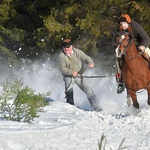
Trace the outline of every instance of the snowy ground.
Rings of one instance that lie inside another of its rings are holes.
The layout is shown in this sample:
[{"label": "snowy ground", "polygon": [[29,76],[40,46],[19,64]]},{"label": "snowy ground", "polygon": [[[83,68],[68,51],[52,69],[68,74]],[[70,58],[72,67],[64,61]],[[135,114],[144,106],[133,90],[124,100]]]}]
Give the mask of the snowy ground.
[{"label": "snowy ground", "polygon": [[[35,119],[32,124],[13,122],[0,120],[0,150],[98,150],[98,143],[103,133],[106,137],[106,146],[105,150],[117,150],[122,140],[125,138],[123,145],[128,150],[150,150],[150,109],[146,102],[147,98],[146,91],[138,93],[138,97],[140,105],[139,112],[132,107],[128,108],[126,105],[126,91],[120,95],[116,94],[116,83],[114,77],[110,77],[97,79],[89,79],[98,99],[99,105],[104,111],[98,112],[90,111],[90,106],[84,94],[75,85],[75,100],[76,106],[80,107],[81,109],[65,103],[64,92],[64,87],[61,74],[56,66],[58,65],[54,63],[55,64],[34,64],[31,71],[25,66],[21,71],[20,75],[18,70],[15,76],[21,76],[25,84],[34,89],[38,92],[43,93],[47,91],[52,91],[51,98],[55,100],[55,101],[44,108],[45,112],[40,113],[40,117]],[[104,75],[101,70],[96,74],[94,70],[87,70],[87,74],[97,75]]]}]

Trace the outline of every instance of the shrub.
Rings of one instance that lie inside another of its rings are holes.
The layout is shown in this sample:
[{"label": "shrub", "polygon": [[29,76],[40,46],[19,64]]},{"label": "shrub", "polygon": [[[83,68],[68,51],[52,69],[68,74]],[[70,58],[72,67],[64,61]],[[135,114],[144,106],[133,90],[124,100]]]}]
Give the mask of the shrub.
[{"label": "shrub", "polygon": [[25,87],[23,87],[23,82],[22,84],[21,80],[15,80],[14,82],[10,82],[7,80],[3,85],[2,93],[0,95],[0,107],[1,115],[2,119],[7,120],[31,123],[35,117],[39,117],[38,112],[44,111],[43,110],[42,108],[47,105],[48,105],[48,101],[44,98],[50,95],[50,92],[49,92],[45,94],[36,94],[34,93],[35,91],[27,86]]}]

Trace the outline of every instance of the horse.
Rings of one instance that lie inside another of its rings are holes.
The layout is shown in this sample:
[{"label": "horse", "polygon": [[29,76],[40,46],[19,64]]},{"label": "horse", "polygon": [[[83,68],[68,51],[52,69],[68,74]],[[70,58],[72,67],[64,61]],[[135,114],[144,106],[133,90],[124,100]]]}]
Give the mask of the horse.
[{"label": "horse", "polygon": [[139,52],[139,51],[135,44],[134,37],[132,37],[129,33],[125,32],[123,33],[122,33],[116,37],[117,45],[115,52],[116,58],[121,60],[119,64],[121,69],[121,76],[126,88],[127,92],[127,104],[130,105],[129,103],[130,99],[132,103],[135,108],[139,109],[139,104],[137,100],[137,91],[142,90],[147,90],[148,98],[147,102],[149,106],[150,104],[150,69],[148,63],[148,62],[143,56],[141,52]]}]

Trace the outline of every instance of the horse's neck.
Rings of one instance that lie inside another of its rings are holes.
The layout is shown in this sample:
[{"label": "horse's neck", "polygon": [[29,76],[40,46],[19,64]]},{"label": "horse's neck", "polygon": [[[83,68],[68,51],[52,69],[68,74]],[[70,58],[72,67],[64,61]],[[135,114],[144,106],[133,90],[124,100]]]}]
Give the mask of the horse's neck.
[{"label": "horse's neck", "polygon": [[137,56],[139,53],[136,46],[135,45],[133,39],[132,41],[126,50],[127,59],[130,59]]}]

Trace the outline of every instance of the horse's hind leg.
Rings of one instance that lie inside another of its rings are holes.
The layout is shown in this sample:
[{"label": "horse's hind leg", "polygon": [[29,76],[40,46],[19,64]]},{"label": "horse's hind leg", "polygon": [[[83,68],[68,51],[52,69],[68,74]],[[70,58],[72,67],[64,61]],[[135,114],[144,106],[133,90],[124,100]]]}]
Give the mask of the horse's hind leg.
[{"label": "horse's hind leg", "polygon": [[136,92],[132,91],[128,91],[128,93],[131,97],[133,102],[133,106],[138,109],[139,109],[139,104],[137,100]]}]

